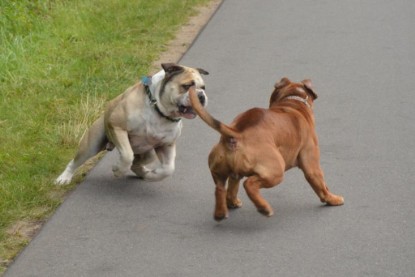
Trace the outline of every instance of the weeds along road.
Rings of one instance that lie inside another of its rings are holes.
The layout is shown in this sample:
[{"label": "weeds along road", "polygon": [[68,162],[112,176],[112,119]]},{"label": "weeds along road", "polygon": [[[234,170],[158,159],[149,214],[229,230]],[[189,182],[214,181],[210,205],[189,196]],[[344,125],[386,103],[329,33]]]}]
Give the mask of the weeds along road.
[{"label": "weeds along road", "polygon": [[311,78],[319,96],[315,103],[315,112],[320,144],[322,164],[328,185],[333,192],[344,195],[346,203],[341,207],[323,207],[298,170],[290,170],[280,186],[262,192],[275,210],[274,217],[266,218],[257,213],[242,189],[240,195],[244,203],[242,208],[231,212],[229,219],[219,224],[212,219],[214,188],[207,165],[207,155],[219,136],[199,119],[184,122],[184,131],[178,142],[177,168],[173,177],[158,183],[141,182],[131,177],[116,179],[111,174],[111,164],[116,157],[115,151],[107,155],[67,200],[4,276],[290,276],[414,276],[415,239],[413,231],[415,227],[414,177],[412,166],[415,156],[413,98],[415,59],[415,37],[413,32],[415,5],[413,1],[276,1],[226,0],[183,58],[181,63],[206,69],[212,74],[205,78],[209,97],[209,112],[226,123],[240,112],[254,106],[265,107],[275,82],[284,76],[296,81]]}]

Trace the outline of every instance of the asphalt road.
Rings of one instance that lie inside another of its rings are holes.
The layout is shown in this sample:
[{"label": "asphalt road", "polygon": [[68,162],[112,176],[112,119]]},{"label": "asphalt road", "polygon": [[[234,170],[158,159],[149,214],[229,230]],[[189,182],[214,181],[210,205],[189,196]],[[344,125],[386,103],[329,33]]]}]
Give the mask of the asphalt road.
[{"label": "asphalt road", "polygon": [[413,167],[415,159],[415,117],[413,112],[415,104],[415,2],[411,0],[388,1],[384,0],[312,1],[226,0],[180,63],[203,68],[212,73],[205,78],[209,97],[209,111],[222,121],[229,122],[240,112],[255,106],[266,107],[274,83],[284,76],[296,81],[311,78],[319,96],[314,105],[321,150],[322,165],[330,190],[345,197],[345,206],[327,207],[321,205],[299,170],[294,169],[288,172],[283,183],[277,187],[262,192],[276,212],[270,219],[258,214],[242,189],[240,194],[245,206],[232,212],[228,220],[217,224],[213,219],[214,188],[207,165],[207,155],[219,136],[199,119],[185,121],[183,133],[178,143],[177,168],[173,177],[158,183],[146,183],[130,177],[117,179],[112,176],[110,168],[116,155],[115,150],[105,157],[63,204],[7,272],[5,276],[302,276],[415,276],[415,177]]}]

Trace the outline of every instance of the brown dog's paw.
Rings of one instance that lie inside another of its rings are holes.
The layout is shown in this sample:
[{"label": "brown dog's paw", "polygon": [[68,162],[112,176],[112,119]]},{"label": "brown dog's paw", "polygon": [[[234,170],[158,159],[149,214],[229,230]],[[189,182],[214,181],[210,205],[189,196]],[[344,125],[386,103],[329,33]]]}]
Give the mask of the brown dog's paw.
[{"label": "brown dog's paw", "polygon": [[265,216],[270,217],[274,214],[273,210],[269,208],[261,208],[263,209],[258,209],[258,212]]},{"label": "brown dog's paw", "polygon": [[220,221],[221,221],[228,218],[228,214],[226,213],[217,213],[215,212],[214,216],[214,220],[219,222]]},{"label": "brown dog's paw", "polygon": [[339,206],[344,204],[344,198],[341,196],[336,195],[332,194],[330,194],[326,199],[325,201],[327,205],[334,206]]},{"label": "brown dog's paw", "polygon": [[242,207],[242,201],[238,198],[234,199],[227,199],[227,207],[230,209],[236,209]]}]

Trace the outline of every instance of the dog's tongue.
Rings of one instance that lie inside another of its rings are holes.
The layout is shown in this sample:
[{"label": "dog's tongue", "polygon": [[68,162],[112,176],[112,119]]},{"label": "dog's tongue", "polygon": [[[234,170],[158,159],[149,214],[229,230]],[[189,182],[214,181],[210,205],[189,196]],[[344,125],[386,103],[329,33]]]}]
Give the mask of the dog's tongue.
[{"label": "dog's tongue", "polygon": [[180,109],[181,116],[187,119],[193,119],[197,116],[196,115],[191,107],[186,107],[182,106]]},{"label": "dog's tongue", "polygon": [[194,119],[196,116],[196,114],[192,113],[185,113],[187,114],[182,114],[183,117],[187,119]]}]

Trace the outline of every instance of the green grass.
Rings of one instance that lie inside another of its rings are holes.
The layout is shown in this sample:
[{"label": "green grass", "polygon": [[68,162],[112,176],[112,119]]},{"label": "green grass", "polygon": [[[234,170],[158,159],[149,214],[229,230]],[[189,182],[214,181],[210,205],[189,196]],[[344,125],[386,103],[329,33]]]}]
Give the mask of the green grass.
[{"label": "green grass", "polygon": [[194,7],[210,0],[161,0],[157,1],[139,0],[134,1],[124,0],[0,0],[0,273],[29,240],[22,229],[15,226],[26,225],[43,221],[51,214],[62,201],[64,193],[74,186],[56,187],[53,181],[73,156],[79,139],[85,129],[102,111],[105,102],[122,92],[150,70],[152,63],[166,47],[167,42],[174,37],[175,31],[195,12]]}]

